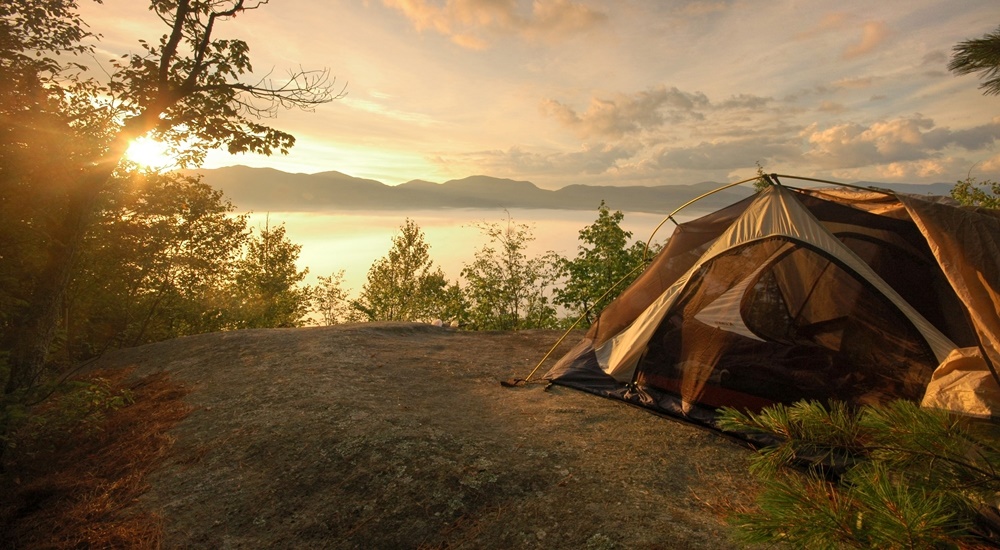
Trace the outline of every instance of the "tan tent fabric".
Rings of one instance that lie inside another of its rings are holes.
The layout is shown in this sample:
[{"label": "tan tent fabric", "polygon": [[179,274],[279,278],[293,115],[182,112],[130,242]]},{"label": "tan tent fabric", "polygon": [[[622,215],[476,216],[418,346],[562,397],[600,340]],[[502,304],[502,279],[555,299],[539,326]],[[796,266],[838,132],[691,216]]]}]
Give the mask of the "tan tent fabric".
[{"label": "tan tent fabric", "polygon": [[755,200],[709,248],[691,269],[655,301],[625,330],[604,345],[598,347],[597,356],[603,370],[621,382],[632,378],[634,368],[649,338],[692,274],[709,260],[744,243],[773,236],[783,236],[811,244],[834,255],[862,276],[891,300],[914,324],[927,340],[939,361],[944,359],[956,346],[929,323],[862,261],[831,234],[792,196],[792,192],[782,187],[775,186],[762,191]]},{"label": "tan tent fabric", "polygon": [[1000,387],[985,363],[979,348],[960,348],[953,351],[935,371],[927,387],[926,393],[921,403],[922,407],[935,408],[968,415],[986,418],[1000,416],[998,408],[1000,401]]},{"label": "tan tent fabric", "polygon": [[599,347],[620,333],[655,300],[659,297],[699,259],[711,244],[745,209],[753,201],[751,197],[730,206],[679,226],[674,231],[663,250],[656,256],[642,275],[600,314],[598,321],[591,326],[586,337]]},{"label": "tan tent fabric", "polygon": [[629,401],[661,411],[709,421],[716,406],[758,409],[771,403],[810,399],[837,399],[860,405],[898,398],[923,400],[923,404],[981,416],[1000,416],[1000,390],[986,360],[964,348],[981,344],[988,360],[1000,365],[1000,215],[959,208],[950,199],[898,196],[885,192],[842,189],[803,189],[772,185],[753,197],[677,227],[672,237],[644,273],[600,314],[585,338],[544,376],[554,382]]},{"label": "tan tent fabric", "polygon": [[[994,369],[1000,368],[1000,280],[1000,268],[997,261],[1000,256],[1000,217],[991,212],[973,209],[954,208],[939,202],[928,201],[915,196],[900,194],[899,198],[926,237],[935,256],[956,293],[968,310],[968,314],[979,338],[980,343]],[[967,391],[976,394],[997,395],[1000,391],[995,376],[975,376],[969,378]],[[943,391],[936,385],[928,390],[928,402],[936,402],[944,398],[930,393]],[[957,372],[973,373],[969,369],[952,370],[946,362],[941,367],[953,375]],[[947,387],[953,389],[959,387],[957,380],[951,380]],[[979,363],[984,368],[988,367],[980,356]],[[945,377],[935,374],[936,379]]]}]

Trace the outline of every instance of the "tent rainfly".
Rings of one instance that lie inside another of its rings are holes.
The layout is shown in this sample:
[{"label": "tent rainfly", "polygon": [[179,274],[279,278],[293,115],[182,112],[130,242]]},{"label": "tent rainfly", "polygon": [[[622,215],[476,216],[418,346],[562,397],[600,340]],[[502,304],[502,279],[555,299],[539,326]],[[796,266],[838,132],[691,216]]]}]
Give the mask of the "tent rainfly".
[{"label": "tent rainfly", "polygon": [[799,189],[776,184],[745,200],[676,227],[669,241],[635,282],[602,312],[581,341],[543,376],[551,382],[626,401],[701,423],[712,424],[719,406],[757,411],[769,405],[806,399],[843,401],[858,405],[904,398],[932,407],[979,417],[1000,417],[1000,237],[1000,211],[958,206],[952,199],[856,189]]}]

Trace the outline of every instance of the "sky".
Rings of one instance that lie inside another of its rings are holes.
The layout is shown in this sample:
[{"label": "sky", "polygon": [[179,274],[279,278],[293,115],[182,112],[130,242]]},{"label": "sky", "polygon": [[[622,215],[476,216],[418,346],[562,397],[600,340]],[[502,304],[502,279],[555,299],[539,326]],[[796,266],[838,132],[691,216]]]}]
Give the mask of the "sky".
[{"label": "sky", "polygon": [[[247,165],[308,174],[333,170],[393,185],[415,179],[439,182],[478,174],[529,181],[549,190],[571,185],[661,185],[735,181],[755,176],[759,164],[768,172],[845,181],[951,183],[969,176],[1000,181],[1000,96],[983,96],[978,75],[955,76],[946,69],[955,44],[982,36],[1000,26],[1000,4],[995,0],[627,0],[614,2],[581,0],[370,0],[351,2],[324,0],[275,0],[218,26],[218,36],[247,40],[256,74],[279,78],[290,70],[328,69],[346,96],[310,111],[283,111],[265,123],[297,136],[290,155],[268,157],[211,152],[204,167]],[[156,40],[166,30],[140,0],[105,0],[102,5],[83,3],[84,18],[102,38],[98,57],[139,51],[138,39]]]}]

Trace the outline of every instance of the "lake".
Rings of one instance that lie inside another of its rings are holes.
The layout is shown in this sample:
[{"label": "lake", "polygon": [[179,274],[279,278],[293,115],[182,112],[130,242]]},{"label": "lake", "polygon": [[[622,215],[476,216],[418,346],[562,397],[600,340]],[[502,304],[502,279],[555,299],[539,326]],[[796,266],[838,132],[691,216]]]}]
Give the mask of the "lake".
[{"label": "lake", "polygon": [[[392,238],[399,233],[407,218],[412,219],[423,231],[431,259],[443,270],[447,279],[453,283],[458,278],[464,265],[472,262],[477,251],[487,243],[487,239],[475,225],[482,222],[507,224],[508,210],[440,209],[405,213],[395,212],[339,212],[335,213],[291,212],[252,213],[249,224],[256,229],[263,226],[268,215],[271,225],[284,223],[289,240],[302,246],[298,267],[310,269],[306,283],[315,284],[317,276],[328,276],[342,269],[345,273],[345,285],[355,296],[365,282],[368,270],[375,261],[385,256],[392,246]],[[527,248],[528,257],[533,257],[551,250],[565,257],[575,258],[579,244],[579,231],[597,219],[597,211],[513,209],[508,212],[512,222],[528,224],[535,238]],[[664,214],[626,213],[621,228],[633,232],[633,239],[645,242],[664,218]],[[661,243],[668,239],[674,224],[668,221],[659,230],[654,241]],[[674,217],[682,222],[702,214],[691,210],[686,217]]]}]

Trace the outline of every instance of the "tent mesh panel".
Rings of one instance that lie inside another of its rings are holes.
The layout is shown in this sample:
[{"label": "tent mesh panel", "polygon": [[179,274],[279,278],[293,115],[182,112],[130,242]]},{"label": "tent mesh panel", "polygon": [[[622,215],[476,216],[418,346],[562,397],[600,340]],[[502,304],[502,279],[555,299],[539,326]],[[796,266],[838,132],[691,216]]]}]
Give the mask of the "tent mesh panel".
[{"label": "tent mesh panel", "polygon": [[[775,402],[791,402],[801,399],[837,399],[857,404],[881,402],[891,398],[919,399],[937,361],[921,335],[898,309],[856,276],[822,254],[782,238],[772,238],[739,247],[705,264],[655,332],[636,371],[636,383],[679,395],[684,402],[716,406],[726,405],[756,409]],[[715,307],[732,301],[735,288],[738,308]],[[730,312],[728,318],[709,313],[716,310]]]}]

